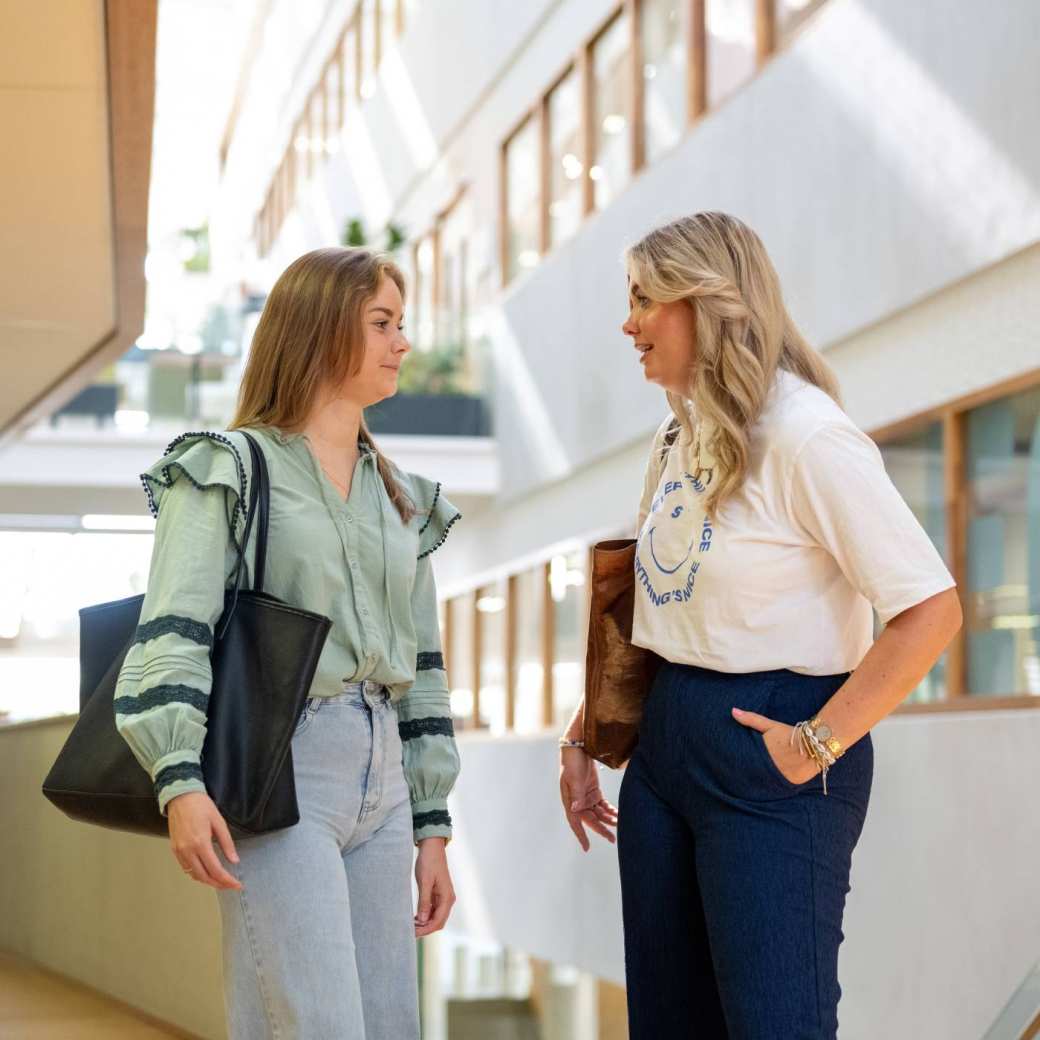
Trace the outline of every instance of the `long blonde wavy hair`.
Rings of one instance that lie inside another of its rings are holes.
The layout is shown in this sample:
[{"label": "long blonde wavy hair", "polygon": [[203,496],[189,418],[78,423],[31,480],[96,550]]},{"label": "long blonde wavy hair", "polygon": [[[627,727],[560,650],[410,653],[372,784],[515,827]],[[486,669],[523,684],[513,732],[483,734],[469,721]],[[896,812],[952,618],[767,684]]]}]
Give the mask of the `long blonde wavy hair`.
[{"label": "long blonde wavy hair", "polygon": [[708,446],[717,464],[705,501],[712,516],[741,486],[748,470],[750,431],[761,414],[778,368],[790,371],[841,403],[837,378],[822,357],[804,339],[785,308],[778,276],[759,237],[739,219],[720,212],[702,212],[656,228],[624,252],[628,276],[652,302],[688,301],[695,314],[695,359],[690,387],[685,396],[668,392],[667,399],[687,444],[694,442],[694,419],[704,417],[715,435]]},{"label": "long blonde wavy hair", "polygon": [[[375,296],[384,277],[392,279],[405,299],[405,276],[389,256],[364,249],[329,247],[308,252],[291,263],[277,280],[268,297],[252,341],[239,393],[237,408],[230,430],[253,426],[272,427],[287,432],[299,432],[324,386],[338,384],[361,369],[364,353],[363,308]],[[416,514],[415,506],[395,476],[393,464],[378,449],[362,417],[358,440],[375,452],[380,475],[391,501],[405,523]]]}]

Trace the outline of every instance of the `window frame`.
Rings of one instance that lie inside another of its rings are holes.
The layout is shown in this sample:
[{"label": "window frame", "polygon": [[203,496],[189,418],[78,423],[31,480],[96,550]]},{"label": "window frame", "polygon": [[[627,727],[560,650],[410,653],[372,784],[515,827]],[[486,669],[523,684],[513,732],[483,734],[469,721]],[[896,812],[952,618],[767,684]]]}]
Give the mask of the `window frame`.
[{"label": "window frame", "polygon": [[[897,421],[868,431],[869,435],[879,447],[937,422],[943,426],[943,462],[947,544],[949,548],[947,564],[959,590],[965,589],[968,575],[967,540],[968,492],[966,473],[966,433],[967,415],[971,410],[999,399],[1040,386],[1040,368],[1030,370]],[[925,703],[900,705],[896,710],[899,714],[919,714],[939,711],[1032,708],[1040,707],[1040,697],[1016,692],[993,695],[973,695],[966,691],[967,662],[966,633],[962,626],[947,649],[946,694],[944,699]]]},{"label": "window frame", "polygon": [[[508,129],[499,146],[499,284],[503,290],[526,272],[509,270],[507,151],[511,142],[530,120],[537,124],[539,179],[539,260],[558,247],[550,242],[550,148],[547,98],[572,68],[578,72],[581,106],[582,220],[595,213],[594,186],[590,173],[595,142],[592,116],[594,109],[593,48],[618,17],[625,16],[629,19],[630,84],[627,100],[630,176],[620,193],[633,183],[646,167],[646,94],[642,73],[643,36],[642,23],[643,0],[618,0],[585,39],[569,54],[560,69]],[[708,100],[706,0],[685,0],[686,103],[685,131],[672,147],[676,148],[709,110]],[[755,71],[734,93],[755,80],[761,71],[781,48],[778,31],[779,0],[754,0],[755,38]],[[813,21],[826,2],[805,19],[807,24]]]}]

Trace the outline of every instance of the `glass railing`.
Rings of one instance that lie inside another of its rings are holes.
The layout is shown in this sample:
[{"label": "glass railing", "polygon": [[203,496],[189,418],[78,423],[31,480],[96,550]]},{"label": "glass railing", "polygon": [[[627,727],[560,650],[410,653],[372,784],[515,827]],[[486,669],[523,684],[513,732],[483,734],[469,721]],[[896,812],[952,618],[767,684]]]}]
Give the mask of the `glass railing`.
[{"label": "glass railing", "polygon": [[[51,428],[89,432],[100,430],[143,431],[193,428],[218,429],[226,426],[234,412],[246,354],[237,331],[188,351],[180,347],[147,350],[136,345],[48,420]],[[474,359],[474,350],[453,344],[413,349],[402,368],[398,394],[366,411],[366,420],[374,433],[483,437],[491,434],[490,409],[482,390],[485,380]]]},{"label": "glass railing", "polygon": [[423,1035],[426,1040],[487,1040],[493,1036],[521,1040],[550,1040],[555,1037],[570,1040],[606,1040],[625,1035],[627,1018],[624,987],[571,966],[547,961],[489,941],[462,936],[449,930],[423,940],[420,945]]}]

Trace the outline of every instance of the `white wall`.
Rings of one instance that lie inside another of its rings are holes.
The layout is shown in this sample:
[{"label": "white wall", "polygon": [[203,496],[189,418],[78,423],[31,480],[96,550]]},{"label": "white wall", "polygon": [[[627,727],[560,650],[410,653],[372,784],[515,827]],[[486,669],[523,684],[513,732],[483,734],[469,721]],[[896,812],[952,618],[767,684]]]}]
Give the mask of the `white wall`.
[{"label": "white wall", "polygon": [[[875,732],[875,782],[867,823],[855,859],[839,966],[843,997],[840,1014],[842,1040],[978,1040],[1040,955],[1040,892],[1035,879],[1040,849],[1040,820],[1035,811],[1035,793],[1040,783],[1040,711],[898,716],[882,723]],[[449,854],[459,896],[452,928],[622,983],[624,971],[619,889],[614,849],[596,838],[592,853],[583,854],[566,826],[559,803],[554,738],[486,738],[462,738],[463,771],[451,805],[456,831]],[[604,771],[607,798],[615,797],[621,775]]]},{"label": "white wall", "polygon": [[1028,50],[1040,32],[1040,7],[1028,0],[1000,4],[1000,12],[937,0],[831,0],[810,27],[755,80],[702,122],[674,151],[644,172],[615,203],[510,290],[503,304],[503,327],[496,344],[507,372],[522,372],[521,395],[513,378],[499,381],[495,419],[503,445],[504,494],[515,496],[623,446],[652,427],[660,411],[657,395],[644,388],[619,329],[625,306],[624,276],[619,257],[625,244],[660,222],[701,209],[724,209],[744,218],[761,234],[780,272],[792,313],[814,343],[824,348],[1037,241],[1040,231],[1040,136],[1028,129],[1040,114],[1040,64]]}]

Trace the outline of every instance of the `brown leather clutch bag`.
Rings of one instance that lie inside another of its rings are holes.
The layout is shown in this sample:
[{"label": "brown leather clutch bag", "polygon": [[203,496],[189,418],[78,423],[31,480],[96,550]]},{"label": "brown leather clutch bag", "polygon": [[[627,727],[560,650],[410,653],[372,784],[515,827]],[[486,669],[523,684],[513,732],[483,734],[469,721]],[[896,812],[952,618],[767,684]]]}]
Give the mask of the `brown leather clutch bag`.
[{"label": "brown leather clutch bag", "polygon": [[634,563],[636,541],[632,538],[599,542],[593,547],[590,610],[586,667],[583,739],[586,753],[612,768],[619,768],[629,759],[636,745],[643,707],[660,660],[652,651],[631,645],[635,588]]}]

